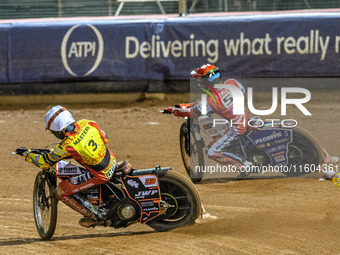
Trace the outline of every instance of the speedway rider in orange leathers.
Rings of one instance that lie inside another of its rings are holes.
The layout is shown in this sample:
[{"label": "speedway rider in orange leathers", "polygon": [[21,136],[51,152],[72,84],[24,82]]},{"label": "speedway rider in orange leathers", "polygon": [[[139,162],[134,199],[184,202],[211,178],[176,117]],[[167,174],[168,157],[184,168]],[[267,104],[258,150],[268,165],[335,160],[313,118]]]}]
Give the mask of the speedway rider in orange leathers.
[{"label": "speedway rider in orange leathers", "polygon": [[[207,98],[207,114],[216,113],[228,121],[228,124],[224,134],[217,140],[215,140],[207,146],[206,152],[208,157],[222,164],[232,164],[238,167],[245,166],[245,167],[253,165],[252,164],[231,151],[226,152],[220,150],[226,147],[238,136],[246,132],[248,121],[248,114],[245,110],[243,114],[237,115],[233,115],[233,103],[230,90],[226,88],[215,88],[214,86],[218,81],[221,76],[219,68],[211,64],[206,64],[191,72],[192,77],[196,79],[200,88],[204,91],[211,95],[211,96]],[[167,107],[166,111],[173,113],[175,116],[193,118],[197,118],[202,115],[202,101],[197,101],[199,102],[188,104],[182,104],[180,108]],[[224,84],[235,86],[242,90],[243,94],[245,94],[245,89],[241,83],[234,79],[229,79],[224,82]],[[245,171],[240,176],[248,174]]]},{"label": "speedway rider in orange leathers", "polygon": [[61,106],[55,106],[50,109],[45,117],[45,129],[51,131],[57,138],[63,140],[50,153],[43,155],[35,154],[23,147],[18,148],[16,153],[20,155],[25,156],[25,160],[43,169],[47,169],[61,160],[65,158],[73,158],[86,168],[85,173],[61,182],[56,189],[55,193],[59,200],[63,201],[67,205],[85,216],[79,222],[81,226],[86,227],[94,226],[97,222],[103,220],[104,212],[101,208],[93,205],[76,193],[106,182],[113,176],[116,164],[116,157],[105,145],[109,140],[105,132],[101,130],[96,122],[84,119],[76,122],[70,112],[65,108]]}]

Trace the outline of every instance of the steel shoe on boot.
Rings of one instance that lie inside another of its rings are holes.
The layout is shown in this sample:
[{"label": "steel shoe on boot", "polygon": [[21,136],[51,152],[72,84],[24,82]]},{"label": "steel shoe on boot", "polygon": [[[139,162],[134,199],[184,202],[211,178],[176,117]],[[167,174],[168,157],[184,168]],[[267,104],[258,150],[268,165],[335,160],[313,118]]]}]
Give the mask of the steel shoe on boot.
[{"label": "steel shoe on boot", "polygon": [[87,228],[95,227],[97,225],[97,221],[93,218],[84,217],[80,219],[79,222],[80,226]]},{"label": "steel shoe on boot", "polygon": [[253,171],[252,168],[254,165],[254,163],[247,161],[244,163],[244,167],[240,173],[238,174],[237,179],[243,179],[248,177],[251,173]]}]

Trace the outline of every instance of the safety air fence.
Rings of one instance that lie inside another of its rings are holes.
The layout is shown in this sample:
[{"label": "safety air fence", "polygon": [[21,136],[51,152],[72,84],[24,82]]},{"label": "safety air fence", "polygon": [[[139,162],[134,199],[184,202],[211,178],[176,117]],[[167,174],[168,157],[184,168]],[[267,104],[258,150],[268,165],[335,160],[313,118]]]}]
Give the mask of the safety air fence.
[{"label": "safety air fence", "polygon": [[95,80],[100,81],[155,80],[170,80],[189,79],[191,69],[206,63],[213,63],[229,76],[240,77],[336,77],[340,75],[340,13],[314,12],[312,13],[292,13],[245,15],[228,16],[227,14],[213,17],[176,17],[136,19],[123,19],[109,18],[60,20],[56,19],[5,21],[0,22],[0,83],[16,83]]}]

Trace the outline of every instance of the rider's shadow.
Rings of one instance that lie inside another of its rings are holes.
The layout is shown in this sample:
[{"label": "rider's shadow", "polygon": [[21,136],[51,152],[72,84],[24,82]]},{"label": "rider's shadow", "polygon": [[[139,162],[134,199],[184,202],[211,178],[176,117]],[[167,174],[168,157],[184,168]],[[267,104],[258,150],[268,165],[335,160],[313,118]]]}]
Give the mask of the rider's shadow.
[{"label": "rider's shadow", "polygon": [[[235,177],[235,178],[230,177],[226,178],[210,178],[204,179],[204,176],[202,180],[202,181],[195,183],[196,184],[207,184],[222,183],[226,183],[234,181],[244,181],[255,180],[274,179],[286,179],[290,177],[284,176],[247,176],[249,177],[239,178]],[[308,176],[304,175],[303,178],[317,178],[313,176]]]},{"label": "rider's shadow", "polygon": [[221,183],[226,183],[237,180],[238,179],[232,178],[213,178],[209,179],[204,179],[201,181],[194,184],[206,184]]},{"label": "rider's shadow", "polygon": [[21,238],[12,238],[4,240],[0,240],[0,247],[3,246],[11,246],[29,244],[43,242],[60,241],[67,240],[88,239],[102,237],[111,237],[128,236],[132,236],[145,235],[154,233],[158,233],[157,232],[156,230],[150,230],[150,231],[128,232],[111,233],[99,234],[87,234],[81,235],[57,236],[53,237],[49,240],[43,240],[39,238],[27,238],[29,239]]}]

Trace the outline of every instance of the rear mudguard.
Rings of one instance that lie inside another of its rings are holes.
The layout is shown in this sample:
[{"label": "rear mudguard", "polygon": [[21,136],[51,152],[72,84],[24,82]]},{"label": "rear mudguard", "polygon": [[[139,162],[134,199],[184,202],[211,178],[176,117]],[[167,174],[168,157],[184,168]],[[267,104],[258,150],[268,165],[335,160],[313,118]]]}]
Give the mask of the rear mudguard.
[{"label": "rear mudguard", "polygon": [[164,167],[156,166],[155,168],[145,169],[137,170],[133,170],[132,176],[149,175],[147,174],[157,175],[155,176],[160,177],[167,173],[167,171],[173,169],[170,167]]}]

